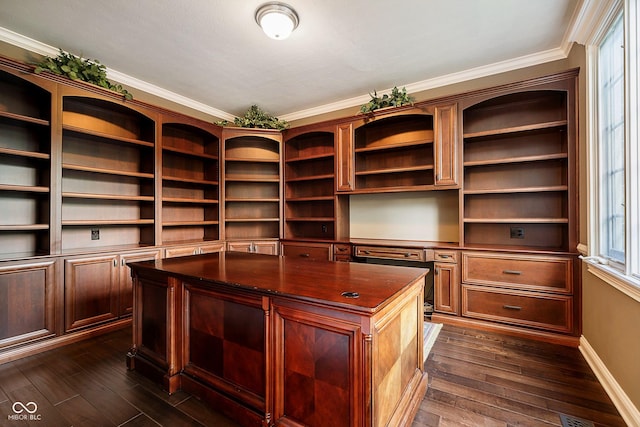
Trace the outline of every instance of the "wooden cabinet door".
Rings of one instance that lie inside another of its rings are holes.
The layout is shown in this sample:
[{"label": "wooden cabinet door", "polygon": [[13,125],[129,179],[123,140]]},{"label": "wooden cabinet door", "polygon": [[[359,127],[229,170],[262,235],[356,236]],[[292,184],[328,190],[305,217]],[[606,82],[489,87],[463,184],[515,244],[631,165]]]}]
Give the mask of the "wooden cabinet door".
[{"label": "wooden cabinet door", "polygon": [[434,265],[434,311],[442,313],[455,314],[459,314],[459,287],[458,268],[457,264],[436,262]]},{"label": "wooden cabinet door", "polygon": [[55,315],[56,311],[55,300],[56,291],[55,268],[55,261],[48,260],[43,262],[31,263],[27,265],[5,264],[0,264],[0,349],[14,345],[55,335]]},{"label": "wooden cabinet door", "polygon": [[117,253],[98,256],[65,260],[65,329],[68,331],[103,322],[118,318],[118,284],[119,278],[118,257]]},{"label": "wooden cabinet door", "polygon": [[458,186],[458,173],[457,124],[457,114],[458,116],[457,104],[449,104],[451,105],[436,106],[434,110],[434,160],[435,186],[448,186],[446,187]]},{"label": "wooden cabinet door", "polygon": [[350,122],[349,124],[337,125],[336,173],[336,179],[337,191],[350,191],[354,190],[354,171],[353,148],[353,126]]},{"label": "wooden cabinet door", "polygon": [[278,255],[278,241],[253,241],[249,242],[245,241],[239,242],[227,242],[227,250],[230,251],[246,252],[251,253],[258,253],[272,255]]},{"label": "wooden cabinet door", "polygon": [[120,256],[119,293],[118,314],[121,316],[129,315],[132,313],[133,301],[133,286],[132,282],[131,271],[127,264],[130,262],[137,262],[153,260],[160,258],[160,250],[152,250],[150,251],[137,252],[124,254]]}]

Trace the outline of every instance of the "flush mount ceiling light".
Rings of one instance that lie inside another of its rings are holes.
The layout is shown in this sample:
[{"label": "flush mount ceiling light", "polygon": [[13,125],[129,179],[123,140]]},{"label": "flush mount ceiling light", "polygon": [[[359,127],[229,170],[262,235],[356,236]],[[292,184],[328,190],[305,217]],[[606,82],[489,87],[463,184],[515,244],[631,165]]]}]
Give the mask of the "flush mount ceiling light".
[{"label": "flush mount ceiling light", "polygon": [[255,19],[258,24],[267,36],[273,39],[280,40],[286,39],[298,25],[299,21],[297,14],[289,5],[278,2],[270,2],[261,6],[256,10]]}]

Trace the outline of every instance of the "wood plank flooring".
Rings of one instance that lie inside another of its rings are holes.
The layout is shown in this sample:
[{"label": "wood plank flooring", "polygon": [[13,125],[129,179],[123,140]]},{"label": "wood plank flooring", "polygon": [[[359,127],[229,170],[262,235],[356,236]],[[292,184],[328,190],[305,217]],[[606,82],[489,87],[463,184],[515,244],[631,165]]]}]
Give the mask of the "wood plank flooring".
[{"label": "wood plank flooring", "polygon": [[[444,325],[427,360],[430,386],[412,427],[441,426],[560,426],[560,412],[593,421],[595,426],[621,426],[625,425],[578,350]],[[0,426],[73,427],[119,426],[128,427],[164,426],[169,427],[193,426],[236,427],[235,423],[208,408],[197,399],[183,392],[169,396],[158,387],[135,372],[126,371],[125,354],[131,342],[130,328],[119,331],[20,360],[0,365]],[[15,401],[31,409],[38,405],[34,414],[16,414],[13,409]]]}]

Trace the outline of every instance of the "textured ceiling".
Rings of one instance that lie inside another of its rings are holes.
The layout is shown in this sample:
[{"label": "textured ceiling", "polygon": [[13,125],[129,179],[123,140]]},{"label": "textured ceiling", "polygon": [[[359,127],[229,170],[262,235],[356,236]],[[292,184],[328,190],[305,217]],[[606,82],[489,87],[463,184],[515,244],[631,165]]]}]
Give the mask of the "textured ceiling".
[{"label": "textured ceiling", "polygon": [[383,91],[395,86],[404,87],[455,73],[478,69],[528,56],[552,57],[544,53],[560,51],[566,47],[566,35],[579,0],[287,0],[300,16],[300,25],[288,40],[278,41],[267,38],[255,23],[254,13],[264,0],[0,0],[0,27],[48,46],[100,61],[116,76],[131,86],[141,82],[228,115],[242,115],[251,104],[257,104],[270,113],[279,116],[301,116],[304,111],[363,97],[374,90]]}]

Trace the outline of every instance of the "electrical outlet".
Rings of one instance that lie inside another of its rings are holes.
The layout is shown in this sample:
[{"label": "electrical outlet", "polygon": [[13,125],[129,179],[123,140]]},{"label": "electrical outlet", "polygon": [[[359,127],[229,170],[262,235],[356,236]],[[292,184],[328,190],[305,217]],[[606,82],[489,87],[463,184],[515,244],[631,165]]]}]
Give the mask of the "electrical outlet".
[{"label": "electrical outlet", "polygon": [[327,233],[328,231],[327,225],[326,224],[322,224],[322,231],[323,233]]},{"label": "electrical outlet", "polygon": [[99,229],[95,228],[91,229],[91,240],[99,240],[100,238],[100,234]]},{"label": "electrical outlet", "polygon": [[510,238],[515,239],[524,239],[525,235],[524,230],[522,227],[511,227],[510,230]]}]

